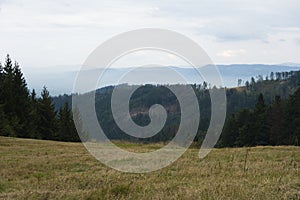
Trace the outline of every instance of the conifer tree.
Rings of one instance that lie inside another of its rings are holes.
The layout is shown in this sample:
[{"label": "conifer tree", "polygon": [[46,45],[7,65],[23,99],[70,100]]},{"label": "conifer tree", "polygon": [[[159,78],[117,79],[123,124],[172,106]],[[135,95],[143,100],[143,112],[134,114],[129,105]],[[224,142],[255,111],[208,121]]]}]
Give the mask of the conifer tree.
[{"label": "conifer tree", "polygon": [[1,63],[0,64],[0,105],[3,104],[3,97],[4,99],[3,94],[3,89],[4,91],[3,84],[4,76],[3,67]]},{"label": "conifer tree", "polygon": [[235,142],[235,145],[240,146],[252,146],[253,144],[253,134],[255,130],[253,130],[253,113],[248,109],[243,109],[238,113],[237,120],[238,132],[238,136]]},{"label": "conifer tree", "polygon": [[58,127],[59,139],[65,141],[73,141],[71,142],[79,141],[79,139],[73,120],[71,111],[67,102],[65,102],[64,106],[61,108],[60,108],[58,116]]},{"label": "conifer tree", "polygon": [[16,106],[15,102],[15,98],[13,90],[13,65],[9,55],[7,55],[3,68],[3,76],[2,89],[3,87],[2,93],[3,97],[4,111],[9,119],[12,118],[15,113],[15,106]]},{"label": "conifer tree", "polygon": [[30,103],[29,92],[25,79],[17,62],[15,62],[13,69],[13,91],[15,107],[15,114],[18,118],[20,124],[19,129],[16,129],[17,135],[21,137],[29,137],[29,131],[27,127],[28,123],[29,123],[30,117],[31,108]]},{"label": "conifer tree", "polygon": [[271,107],[270,115],[269,119],[270,128],[269,137],[270,141],[269,141],[271,145],[278,145],[283,144],[283,136],[284,130],[283,123],[283,115],[282,104],[280,96],[276,96],[275,99],[275,101]]},{"label": "conifer tree", "polygon": [[258,101],[254,109],[253,114],[254,128],[256,131],[252,134],[254,134],[254,138],[253,139],[254,145],[265,145],[269,143],[268,138],[269,131],[268,133],[269,126],[267,122],[267,107],[265,103],[264,98],[262,93],[260,93],[258,99]]},{"label": "conifer tree", "polygon": [[42,140],[43,139],[52,139],[50,140],[58,139],[58,137],[56,133],[57,128],[56,119],[56,115],[53,103],[52,102],[49,92],[45,86],[44,87],[41,93],[41,97],[38,102],[38,106],[39,122],[38,130],[41,135]]},{"label": "conifer tree", "polygon": [[236,116],[232,114],[227,121],[224,127],[221,137],[221,144],[219,144],[223,147],[233,147],[235,144],[236,140],[238,136],[238,128],[237,123],[235,117]]},{"label": "conifer tree", "polygon": [[30,95],[30,107],[29,120],[27,128],[29,136],[29,137],[34,138],[40,139],[42,138],[40,133],[39,132],[38,126],[40,122],[39,120],[40,120],[38,112],[38,100],[36,97],[36,93],[34,89],[33,89]]},{"label": "conifer tree", "polygon": [[285,135],[284,144],[299,145],[300,143],[300,87],[288,100],[286,105],[285,122]]}]

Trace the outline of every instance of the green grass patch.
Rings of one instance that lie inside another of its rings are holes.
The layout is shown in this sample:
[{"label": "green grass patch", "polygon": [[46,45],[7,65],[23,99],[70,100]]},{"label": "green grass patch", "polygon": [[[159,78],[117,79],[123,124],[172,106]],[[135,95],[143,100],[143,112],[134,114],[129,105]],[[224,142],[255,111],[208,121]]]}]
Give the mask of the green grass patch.
[{"label": "green grass patch", "polygon": [[5,190],[5,188],[4,184],[0,182],[0,193],[3,193]]}]

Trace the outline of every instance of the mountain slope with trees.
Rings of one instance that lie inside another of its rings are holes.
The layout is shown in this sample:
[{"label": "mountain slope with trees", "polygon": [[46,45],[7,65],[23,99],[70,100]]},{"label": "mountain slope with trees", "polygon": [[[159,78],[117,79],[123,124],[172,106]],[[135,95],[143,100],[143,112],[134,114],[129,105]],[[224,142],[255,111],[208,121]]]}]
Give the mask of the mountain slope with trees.
[{"label": "mountain slope with trees", "polygon": [[[286,109],[283,105],[289,97],[295,93],[299,87],[300,79],[300,71],[292,71],[290,72],[278,72],[272,73],[264,79],[260,76],[253,78],[249,81],[245,81],[245,86],[234,88],[226,88],[227,100],[227,118],[221,139],[218,144],[219,147],[236,146],[244,146],[288,144],[297,144],[297,139],[286,139],[286,143],[278,142],[283,138],[289,137],[283,129],[286,126],[279,126],[286,117]],[[162,85],[143,85],[137,89],[131,98],[130,105],[130,110],[131,116],[136,123],[142,126],[150,123],[150,119],[148,115],[149,108],[154,104],[161,104],[166,108],[168,115],[165,127],[156,135],[150,138],[144,139],[138,139],[130,136],[123,132],[116,124],[112,115],[110,101],[112,92],[114,88],[113,86],[98,89],[96,93],[96,110],[99,122],[101,126],[108,138],[116,140],[124,140],[144,142],[151,142],[168,141],[172,139],[176,133],[180,122],[180,107],[174,94]],[[205,82],[203,84],[193,85],[192,86],[198,98],[201,115],[201,120],[198,132],[195,139],[201,143],[205,136],[210,120],[210,107],[209,84]],[[57,109],[65,102],[71,103],[71,96],[67,95],[52,98],[56,105]],[[272,122],[277,120],[277,123],[272,126],[268,125]],[[269,132],[274,132],[275,136],[270,136]],[[238,139],[236,132],[240,133]],[[124,88],[132,86],[124,85]],[[252,123],[245,123],[250,120]],[[236,123],[241,124],[237,127]],[[277,136],[281,139],[275,139]]]},{"label": "mountain slope with trees", "polygon": [[[245,82],[245,86],[226,89],[227,101],[227,119],[220,139],[217,145],[221,147],[268,145],[299,145],[300,123],[300,92],[299,88],[300,78],[300,71],[293,71],[289,72],[275,72],[264,78],[260,76],[249,81],[239,80],[239,83]],[[26,82],[18,64],[13,62],[8,55],[0,68],[0,135],[7,136],[66,141],[80,141],[74,125],[73,116],[71,109],[71,95],[64,95],[56,97],[51,97],[49,91],[44,87],[39,98],[34,90],[29,91]],[[96,91],[96,109],[98,120],[104,131],[110,139],[144,142],[166,142],[172,139],[176,133],[180,123],[180,106],[175,95],[163,85],[143,85],[137,89],[131,98],[130,105],[131,116],[136,123],[143,126],[151,122],[147,111],[154,104],[160,104],[164,106],[168,114],[165,126],[157,135],[144,139],[135,138],[128,135],[119,129],[112,116],[110,100],[114,86],[101,88]],[[201,142],[204,138],[210,121],[210,99],[209,92],[211,88],[210,84],[205,82],[192,85],[198,99],[201,113],[201,119],[195,141]],[[124,85],[125,89],[131,85]]]}]

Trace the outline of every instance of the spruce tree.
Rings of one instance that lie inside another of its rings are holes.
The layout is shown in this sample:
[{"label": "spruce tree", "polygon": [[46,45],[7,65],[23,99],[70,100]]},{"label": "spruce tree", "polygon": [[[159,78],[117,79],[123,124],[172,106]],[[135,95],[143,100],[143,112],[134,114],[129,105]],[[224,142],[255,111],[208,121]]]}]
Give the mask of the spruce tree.
[{"label": "spruce tree", "polygon": [[19,129],[16,129],[17,135],[17,136],[24,137],[29,137],[29,131],[27,125],[29,124],[30,118],[31,107],[30,104],[29,92],[25,79],[17,62],[15,62],[13,69],[13,92],[14,96],[15,110],[14,109],[15,114],[18,118],[20,124]]},{"label": "spruce tree", "polygon": [[7,55],[3,68],[3,75],[2,90],[4,109],[5,114],[6,112],[7,117],[12,118],[15,113],[15,105],[16,107],[15,100],[13,82],[13,66],[12,61],[9,56],[10,55]]},{"label": "spruce tree", "polygon": [[254,130],[253,129],[253,113],[248,109],[243,109],[238,113],[237,120],[238,132],[238,136],[235,142],[235,145],[238,146],[253,146],[253,142],[254,138],[253,133],[256,131]]},{"label": "spruce tree", "polygon": [[16,109],[17,103],[16,105],[16,100],[18,97],[15,91],[14,84],[14,70],[12,60],[11,60],[9,55],[7,55],[4,64],[3,68],[1,90],[3,111],[6,117],[9,129],[8,136],[18,136],[17,133],[22,130],[22,125],[19,118],[16,114]]},{"label": "spruce tree", "polygon": [[295,145],[299,145],[300,143],[300,88],[288,99],[285,110],[285,135],[284,144]]},{"label": "spruce tree", "polygon": [[267,120],[267,107],[265,103],[264,98],[262,93],[260,93],[258,99],[257,103],[254,109],[253,114],[254,125],[254,129],[253,136],[254,134],[253,143],[255,145],[267,145],[269,142],[268,136],[269,134],[269,126]]},{"label": "spruce tree", "polygon": [[236,116],[232,114],[226,122],[223,130],[222,133],[220,141],[221,141],[220,143],[221,147],[231,147],[235,146],[235,143],[238,136],[238,128],[237,123],[235,117]]},{"label": "spruce tree", "polygon": [[280,96],[276,96],[275,99],[275,101],[271,107],[269,118],[270,129],[269,136],[269,141],[271,145],[279,145],[283,144],[284,130],[283,112],[282,108],[282,104]]},{"label": "spruce tree", "polygon": [[41,139],[42,137],[40,133],[39,132],[38,126],[40,122],[39,120],[40,120],[38,112],[38,100],[36,97],[36,93],[34,89],[33,89],[30,95],[30,107],[29,120],[27,128],[29,137],[34,138]]},{"label": "spruce tree", "polygon": [[44,87],[41,93],[41,97],[38,102],[38,106],[39,122],[38,130],[41,135],[42,140],[43,139],[48,139],[53,140],[58,139],[58,137],[56,133],[57,128],[56,119],[56,115],[53,103],[52,102],[49,92],[45,86]]},{"label": "spruce tree", "polygon": [[73,120],[71,111],[67,102],[65,102],[64,106],[61,108],[60,108],[58,116],[58,128],[59,126],[58,132],[59,136],[59,140],[68,141],[73,141],[71,142],[79,141],[79,139]]},{"label": "spruce tree", "polygon": [[3,92],[4,88],[3,87],[4,73],[2,64],[0,62],[0,105],[3,104],[4,99]]}]

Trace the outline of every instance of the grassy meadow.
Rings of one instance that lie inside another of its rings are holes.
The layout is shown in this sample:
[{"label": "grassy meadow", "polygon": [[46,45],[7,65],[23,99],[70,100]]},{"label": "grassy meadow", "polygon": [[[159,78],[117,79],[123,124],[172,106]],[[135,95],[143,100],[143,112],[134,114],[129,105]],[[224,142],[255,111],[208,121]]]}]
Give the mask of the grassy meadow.
[{"label": "grassy meadow", "polygon": [[[241,148],[215,149],[203,160],[198,159],[198,148],[191,148],[178,160],[166,168],[151,173],[139,174],[122,173],[106,167],[90,155],[81,143],[69,143],[0,137],[0,199],[265,199],[300,199],[300,147],[293,146]],[[153,144],[141,145],[126,143],[117,143],[124,148],[133,151],[142,151],[159,148],[163,144]]]}]

